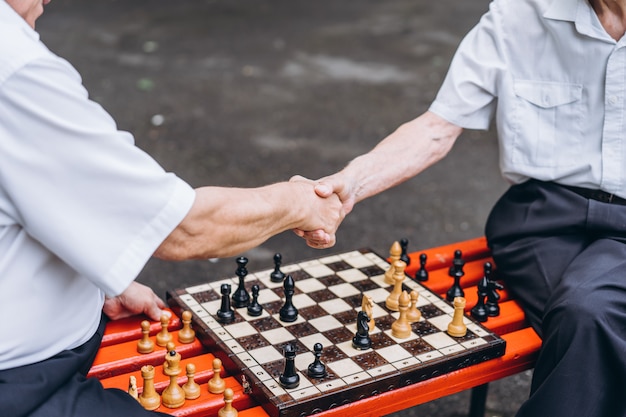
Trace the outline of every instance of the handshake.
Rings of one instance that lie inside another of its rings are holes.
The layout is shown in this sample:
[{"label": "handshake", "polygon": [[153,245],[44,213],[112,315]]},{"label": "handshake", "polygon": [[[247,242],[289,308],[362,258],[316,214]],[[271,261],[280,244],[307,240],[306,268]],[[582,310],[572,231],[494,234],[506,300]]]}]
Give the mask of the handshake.
[{"label": "handshake", "polygon": [[[308,246],[319,249],[328,248],[334,246],[336,239],[335,233],[344,218],[352,209],[355,203],[355,196],[353,192],[353,187],[348,186],[348,182],[341,178],[340,173],[335,175],[323,178],[316,181],[297,175],[290,179],[290,184],[299,188],[298,196],[304,207],[300,224],[293,228],[294,233],[304,239]],[[298,209],[303,206],[297,204]]]}]

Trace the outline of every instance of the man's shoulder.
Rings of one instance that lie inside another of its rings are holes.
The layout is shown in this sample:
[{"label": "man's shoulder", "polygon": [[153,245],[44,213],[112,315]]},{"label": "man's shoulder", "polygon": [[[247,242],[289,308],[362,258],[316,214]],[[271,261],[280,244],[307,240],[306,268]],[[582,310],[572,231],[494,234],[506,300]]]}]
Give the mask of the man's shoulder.
[{"label": "man's shoulder", "polygon": [[15,72],[32,61],[52,56],[53,55],[42,42],[40,42],[38,34],[23,22],[17,21],[11,15],[7,16],[0,8],[0,39],[5,39],[6,41],[0,43],[0,85]]}]

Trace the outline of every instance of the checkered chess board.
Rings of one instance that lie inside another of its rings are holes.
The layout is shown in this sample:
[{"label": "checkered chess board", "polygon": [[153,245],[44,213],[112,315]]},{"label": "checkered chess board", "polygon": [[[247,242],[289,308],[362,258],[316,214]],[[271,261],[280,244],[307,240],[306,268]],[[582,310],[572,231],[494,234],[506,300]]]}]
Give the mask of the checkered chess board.
[{"label": "checkered chess board", "polygon": [[[235,320],[229,324],[218,323],[216,314],[221,304],[220,285],[230,283],[234,291],[238,285],[237,276],[169,292],[168,301],[175,310],[190,310],[194,315],[193,324],[199,339],[222,359],[230,373],[245,376],[251,386],[251,393],[272,416],[299,416],[312,414],[356,400],[420,381],[496,357],[504,355],[505,341],[468,317],[464,318],[468,331],[464,337],[454,339],[445,332],[455,310],[450,304],[409,277],[403,283],[404,290],[418,290],[418,308],[422,314],[420,321],[412,324],[412,332],[409,338],[399,339],[391,335],[391,326],[400,313],[387,311],[385,301],[393,287],[384,283],[384,272],[390,267],[386,260],[369,250],[365,249],[283,266],[281,271],[294,277],[296,288],[292,303],[299,309],[298,319],[291,323],[281,322],[278,313],[284,302],[282,284],[270,281],[271,270],[249,273],[245,280],[248,291],[254,283],[260,286],[259,302],[263,307],[263,315],[252,318],[245,308],[235,309]],[[374,301],[373,317],[377,328],[370,333],[372,348],[364,351],[355,349],[351,343],[356,331],[356,319],[364,293]],[[300,379],[298,387],[289,390],[280,386],[279,377],[285,366],[283,351],[286,344],[295,344],[297,354],[295,362]],[[327,376],[319,379],[307,377],[307,368],[314,360],[313,347],[317,342],[323,345],[322,362],[326,365]]]}]

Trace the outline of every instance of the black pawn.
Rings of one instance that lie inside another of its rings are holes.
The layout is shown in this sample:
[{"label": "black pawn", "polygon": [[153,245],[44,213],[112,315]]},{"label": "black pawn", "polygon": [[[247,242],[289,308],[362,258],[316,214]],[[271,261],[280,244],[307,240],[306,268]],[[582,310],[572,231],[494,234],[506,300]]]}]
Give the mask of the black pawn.
[{"label": "black pawn", "polygon": [[279,312],[279,316],[282,321],[287,322],[293,322],[297,320],[298,316],[298,312],[297,308],[293,304],[292,300],[295,290],[295,283],[291,275],[287,275],[284,281],[283,285],[285,297],[285,303],[281,308]]},{"label": "black pawn", "polygon": [[270,275],[270,280],[273,282],[283,282],[285,276],[284,274],[280,269],[281,264],[282,260],[282,257],[280,253],[276,253],[273,258],[275,267],[273,271]]},{"label": "black pawn", "polygon": [[295,358],[296,354],[294,346],[291,344],[287,344],[284,349],[285,363],[284,371],[279,377],[279,381],[282,386],[288,389],[296,388],[299,384],[299,376],[296,371],[295,364]]},{"label": "black pawn", "polygon": [[217,317],[219,322],[225,324],[234,321],[235,316],[234,312],[231,307],[230,301],[231,285],[229,284],[222,284],[220,288],[221,296],[221,304],[220,308],[217,312]]},{"label": "black pawn", "polygon": [[429,277],[428,272],[425,267],[426,265],[427,260],[427,256],[425,253],[421,253],[419,257],[420,261],[420,267],[416,273],[415,278],[418,281],[422,282],[427,281]]},{"label": "black pawn", "polygon": [[324,378],[326,375],[326,369],[325,365],[321,362],[321,358],[322,352],[323,347],[321,343],[315,343],[314,348],[315,361],[308,366],[308,376],[312,378]]},{"label": "black pawn", "polygon": [[462,258],[462,254],[461,250],[455,250],[454,256],[453,263],[449,270],[449,274],[454,280],[452,287],[448,290],[446,294],[446,298],[449,302],[453,302],[454,298],[459,297],[464,297],[464,292],[460,284],[460,280],[464,275],[463,269],[465,262]]},{"label": "black pawn", "polygon": [[247,310],[249,315],[255,317],[262,315],[263,307],[259,304],[258,300],[259,290],[259,286],[257,285],[253,285],[251,290],[252,292],[252,300],[248,306],[247,305]]},{"label": "black pawn", "polygon": [[491,263],[487,262],[484,265],[485,276],[487,280],[487,300],[486,305],[487,313],[490,317],[494,317],[500,315],[500,308],[498,303],[500,298],[500,293],[499,295],[498,290],[502,290],[504,287],[491,278],[492,267]]},{"label": "black pawn", "polygon": [[411,261],[410,256],[409,258],[407,249],[408,245],[408,239],[401,239],[400,242],[401,249],[401,253],[400,260],[401,260],[408,266],[410,265]]},{"label": "black pawn", "polygon": [[485,307],[485,299],[487,295],[488,283],[486,277],[483,277],[478,284],[477,288],[478,298],[477,304],[471,309],[471,314],[473,318],[480,322],[485,322],[488,318],[487,310]]},{"label": "black pawn", "polygon": [[236,272],[239,280],[238,287],[232,296],[233,304],[235,308],[240,308],[245,307],[249,304],[250,300],[250,296],[245,288],[244,280],[248,273],[246,266],[248,262],[248,259],[244,257],[239,257],[236,261],[238,265]]},{"label": "black pawn", "polygon": [[364,311],[359,311],[357,317],[357,323],[356,321],[357,329],[356,333],[353,338],[352,343],[353,347],[359,350],[368,350],[371,346],[371,340],[369,336],[369,323],[370,319]]}]

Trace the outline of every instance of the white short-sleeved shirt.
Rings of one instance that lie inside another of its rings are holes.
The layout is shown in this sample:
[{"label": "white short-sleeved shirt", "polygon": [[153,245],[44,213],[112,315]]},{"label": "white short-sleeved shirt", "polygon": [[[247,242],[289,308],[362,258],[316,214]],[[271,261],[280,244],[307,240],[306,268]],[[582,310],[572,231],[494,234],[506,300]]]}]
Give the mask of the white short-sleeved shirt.
[{"label": "white short-sleeved shirt", "polygon": [[187,214],[195,198],[195,191],[175,175],[166,172],[150,157],[134,145],[133,136],[118,130],[112,118],[97,104],[89,100],[78,73],[64,60],[51,53],[39,40],[37,33],[4,2],[0,1],[0,83],[0,290],[3,316],[0,325],[0,370],[43,360],[63,350],[79,346],[92,336],[99,322],[104,294],[117,295],[132,282],[159,245]]},{"label": "white short-sleeved shirt", "polygon": [[488,11],[460,44],[445,80],[430,110],[447,120],[464,128],[486,129],[495,115],[500,147],[500,166],[504,177],[513,183],[520,183],[530,178],[604,190],[626,198],[626,39],[614,40],[607,34],[587,0],[494,0]]}]

